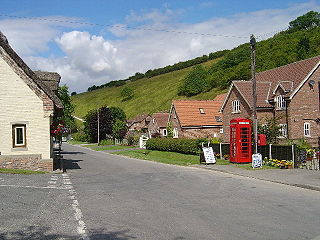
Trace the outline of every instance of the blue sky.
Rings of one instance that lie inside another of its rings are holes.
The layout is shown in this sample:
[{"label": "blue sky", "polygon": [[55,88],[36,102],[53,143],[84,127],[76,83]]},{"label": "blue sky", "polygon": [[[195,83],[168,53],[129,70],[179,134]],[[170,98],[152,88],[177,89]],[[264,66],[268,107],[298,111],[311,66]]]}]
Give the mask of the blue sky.
[{"label": "blue sky", "polygon": [[[261,1],[211,1],[177,0],[173,1],[127,0],[77,0],[52,1],[38,0],[1,0],[0,19],[0,29],[7,37],[11,45],[33,70],[57,71],[62,77],[62,82],[68,85],[71,91],[81,92],[94,84],[98,85],[111,81],[125,78],[135,73],[163,66],[226,48],[230,49],[242,43],[247,42],[251,33],[257,36],[268,33],[264,38],[270,37],[275,32],[284,29],[288,26],[288,22],[311,10],[320,11],[320,1],[297,1],[289,0],[281,1],[277,0]],[[204,36],[197,34],[179,34],[174,32],[181,32],[213,34],[209,36]],[[165,29],[169,32],[145,30],[147,29]],[[222,38],[214,34],[228,36]]]}]

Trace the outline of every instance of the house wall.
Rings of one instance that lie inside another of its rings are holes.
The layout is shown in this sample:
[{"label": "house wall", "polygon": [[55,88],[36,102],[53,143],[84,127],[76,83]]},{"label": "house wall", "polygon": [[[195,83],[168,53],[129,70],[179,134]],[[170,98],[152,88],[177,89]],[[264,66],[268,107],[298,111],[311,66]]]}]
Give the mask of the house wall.
[{"label": "house wall", "polygon": [[174,107],[172,107],[170,116],[169,117],[169,123],[171,120],[172,124],[172,127],[173,129],[176,128],[178,132],[178,136],[179,138],[182,134],[182,129],[177,115],[176,111]]},{"label": "house wall", "polygon": [[191,128],[185,129],[187,128],[182,128],[182,130],[180,133],[179,137],[186,138],[211,138],[215,137],[222,138],[222,133],[221,135],[220,130],[222,127],[221,128],[217,127],[218,128]]},{"label": "house wall", "polygon": [[[320,99],[319,91],[320,71],[319,67],[312,75],[309,79],[296,94],[291,101],[288,108],[289,122],[289,128],[288,132],[291,139],[298,139],[303,138],[315,147],[319,146],[318,145],[318,138],[320,135],[320,124],[318,124],[313,120],[320,117],[320,109],[319,97]],[[304,137],[303,127],[305,122],[309,122],[311,126],[311,137]],[[315,85],[311,89],[308,83],[310,80],[315,80]]]},{"label": "house wall", "polygon": [[[239,93],[237,89],[233,87],[230,94],[229,98],[228,98],[223,111],[223,142],[230,142],[230,120],[237,118],[244,118],[251,119],[252,113],[249,106],[248,105],[244,99]],[[260,119],[260,121],[264,118],[269,117],[273,117],[273,110],[271,109],[259,109],[257,110],[257,114],[258,122]],[[240,102],[240,113],[232,113],[232,101],[234,100],[239,100]]]},{"label": "house wall", "polygon": [[[5,155],[13,156],[22,155],[41,155],[41,159],[51,159],[50,136],[50,110],[48,113],[50,103],[42,101],[35,93],[16,73],[1,57],[0,59],[0,105],[1,109],[0,114],[0,150],[2,158],[3,159]],[[26,140],[27,144],[26,148],[13,148],[12,129],[12,124],[19,123],[26,124]]]}]

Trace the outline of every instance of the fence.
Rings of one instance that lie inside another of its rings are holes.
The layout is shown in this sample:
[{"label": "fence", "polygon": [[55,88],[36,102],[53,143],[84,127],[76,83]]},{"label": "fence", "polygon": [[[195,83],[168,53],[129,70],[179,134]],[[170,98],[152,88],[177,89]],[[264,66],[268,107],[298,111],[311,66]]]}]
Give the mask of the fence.
[{"label": "fence", "polygon": [[[319,151],[317,155],[310,158],[307,157],[307,153],[305,150],[297,148],[297,145],[276,145],[271,144],[263,146],[258,146],[258,151],[262,156],[264,158],[294,161],[294,168],[304,168],[314,170],[320,170],[320,156]],[[229,156],[229,152],[230,144],[224,143],[218,144],[210,144],[215,154],[219,154],[218,156],[226,158]]]},{"label": "fence", "polygon": [[[267,157],[268,158],[274,158],[284,160],[294,160],[296,156],[295,155],[296,148],[295,145],[275,145],[269,144],[271,145],[259,146],[258,147],[258,152],[261,153],[263,158]],[[214,152],[219,154],[221,156],[229,155],[230,144],[225,143],[222,143],[218,144],[210,144],[210,145],[213,149]]]}]

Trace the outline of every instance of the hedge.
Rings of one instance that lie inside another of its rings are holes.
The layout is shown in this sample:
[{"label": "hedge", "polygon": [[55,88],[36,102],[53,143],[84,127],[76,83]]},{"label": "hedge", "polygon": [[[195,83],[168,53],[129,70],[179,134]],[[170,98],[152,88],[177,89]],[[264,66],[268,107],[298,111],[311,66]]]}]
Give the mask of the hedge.
[{"label": "hedge", "polygon": [[178,152],[180,153],[197,155],[200,153],[201,142],[206,142],[209,140],[203,138],[199,139],[191,139],[175,138],[177,139],[169,138],[152,138],[147,141],[146,145],[146,149],[151,150],[165,151],[174,152]]}]

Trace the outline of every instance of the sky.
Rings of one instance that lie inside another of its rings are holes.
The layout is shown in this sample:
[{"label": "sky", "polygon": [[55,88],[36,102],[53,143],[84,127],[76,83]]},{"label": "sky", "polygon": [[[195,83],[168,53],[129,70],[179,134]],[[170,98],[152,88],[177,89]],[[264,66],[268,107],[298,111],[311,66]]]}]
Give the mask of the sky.
[{"label": "sky", "polygon": [[255,35],[258,41],[271,37],[276,33],[287,28],[289,22],[311,10],[320,12],[320,0],[302,0],[298,1],[290,0],[247,1],[235,0],[166,0],[58,0],[1,0],[0,17],[0,30],[7,38],[12,47],[28,65],[33,70],[51,71],[58,72],[61,76],[61,84],[66,84],[71,92],[85,92],[89,86],[105,84],[110,81],[124,79],[138,72],[144,73],[148,70],[165,66],[190,59],[224,49],[231,49],[243,43],[248,42],[251,34]]}]

